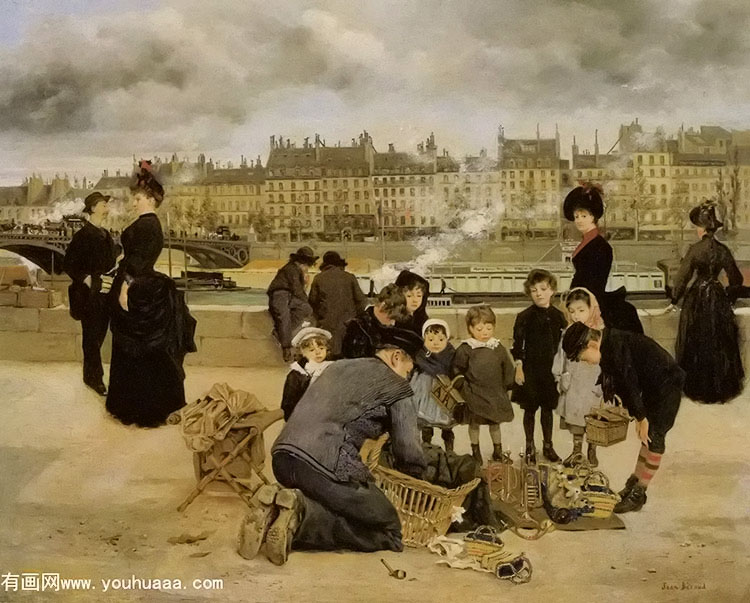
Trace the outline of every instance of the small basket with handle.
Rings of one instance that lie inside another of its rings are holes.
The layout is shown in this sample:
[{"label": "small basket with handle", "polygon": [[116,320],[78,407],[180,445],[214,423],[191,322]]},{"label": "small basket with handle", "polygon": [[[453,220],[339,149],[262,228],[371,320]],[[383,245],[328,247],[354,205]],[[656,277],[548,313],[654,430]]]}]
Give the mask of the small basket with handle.
[{"label": "small basket with handle", "polygon": [[589,443],[599,446],[607,447],[625,440],[627,436],[628,425],[631,418],[627,410],[623,406],[620,397],[615,395],[615,404],[608,404],[602,401],[598,407],[593,407],[585,417],[586,429],[586,438]]},{"label": "small basket with handle", "polygon": [[459,375],[452,379],[445,375],[438,375],[434,378],[431,391],[432,399],[440,406],[452,415],[456,406],[465,402],[460,392],[461,387],[464,381],[464,375]]},{"label": "small basket with handle", "polygon": [[582,495],[589,504],[591,510],[585,510],[582,514],[583,516],[601,519],[608,519],[612,514],[615,506],[620,500],[619,495],[611,490],[609,486],[609,481],[606,475],[599,471],[592,471],[584,480],[582,488]]}]

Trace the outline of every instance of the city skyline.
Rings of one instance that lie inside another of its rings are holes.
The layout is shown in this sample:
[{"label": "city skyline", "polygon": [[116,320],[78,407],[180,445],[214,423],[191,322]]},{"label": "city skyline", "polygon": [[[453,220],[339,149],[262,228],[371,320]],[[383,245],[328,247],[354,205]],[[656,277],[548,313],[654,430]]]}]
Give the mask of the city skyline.
[{"label": "city skyline", "polygon": [[286,0],[271,4],[259,2],[129,1],[36,0],[0,5],[0,72],[6,85],[0,94],[1,185],[17,184],[34,171],[50,177],[56,172],[95,177],[104,169],[129,169],[132,156],[196,156],[199,152],[223,161],[266,154],[271,133],[299,141],[318,132],[331,144],[346,142],[364,128],[371,133],[382,153],[392,141],[398,150],[413,151],[430,131],[457,158],[493,149],[497,124],[504,124],[509,137],[533,137],[539,122],[543,137],[551,137],[558,123],[566,157],[574,134],[580,147],[592,149],[595,129],[604,153],[616,141],[616,126],[639,117],[647,130],[716,124],[734,130],[750,124],[748,61],[750,6],[733,0],[683,2],[666,7],[653,1],[626,8],[619,3],[539,1],[532,8],[516,0],[471,3],[427,1],[414,4]]}]

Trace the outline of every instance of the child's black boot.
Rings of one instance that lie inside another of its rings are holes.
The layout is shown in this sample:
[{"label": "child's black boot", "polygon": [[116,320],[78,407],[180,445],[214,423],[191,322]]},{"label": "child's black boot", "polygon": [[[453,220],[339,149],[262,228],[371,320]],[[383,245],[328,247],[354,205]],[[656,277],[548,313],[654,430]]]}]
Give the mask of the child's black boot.
[{"label": "child's black boot", "polygon": [[551,462],[556,463],[561,460],[559,456],[554,449],[551,441],[545,441],[543,444],[543,454],[544,458]]},{"label": "child's black boot", "polygon": [[591,467],[597,467],[599,463],[596,453],[596,445],[589,443],[587,450],[587,459]]},{"label": "child's black boot", "polygon": [[631,490],[625,498],[615,505],[613,513],[620,514],[633,511],[639,511],[645,504],[647,500],[646,488],[637,483]]},{"label": "child's black boot", "polygon": [[574,437],[573,449],[572,454],[563,461],[563,465],[567,467],[572,466],[575,462],[577,457],[581,454],[582,450],[583,436],[581,435],[574,434],[573,439]]},{"label": "child's black boot", "polygon": [[478,444],[471,444],[472,454],[473,458],[481,465],[483,464],[483,459],[481,454],[480,447]]},{"label": "child's black boot", "polygon": [[444,448],[446,452],[454,452],[454,446],[455,436],[451,430],[442,430],[442,437],[444,444]]},{"label": "child's black boot", "polygon": [[503,452],[502,445],[500,444],[493,444],[493,450],[492,459],[495,461],[502,461],[503,459]]},{"label": "child's black boot", "polygon": [[625,486],[618,494],[621,499],[625,499],[633,488],[638,482],[638,478],[632,474],[627,480]]}]

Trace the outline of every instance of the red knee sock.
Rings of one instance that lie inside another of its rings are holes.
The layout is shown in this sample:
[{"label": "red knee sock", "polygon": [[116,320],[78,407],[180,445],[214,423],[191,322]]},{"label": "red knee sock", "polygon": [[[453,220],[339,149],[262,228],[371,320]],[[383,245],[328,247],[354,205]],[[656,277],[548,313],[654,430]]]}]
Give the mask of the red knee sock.
[{"label": "red knee sock", "polygon": [[641,465],[639,456],[639,463],[636,469],[636,476],[641,486],[647,488],[650,482],[660,465],[662,454],[652,452],[647,450],[644,462]]},{"label": "red knee sock", "polygon": [[639,453],[636,465],[632,475],[638,476],[643,470],[643,466],[645,465],[646,459],[648,453],[648,449],[646,445],[642,444]]}]

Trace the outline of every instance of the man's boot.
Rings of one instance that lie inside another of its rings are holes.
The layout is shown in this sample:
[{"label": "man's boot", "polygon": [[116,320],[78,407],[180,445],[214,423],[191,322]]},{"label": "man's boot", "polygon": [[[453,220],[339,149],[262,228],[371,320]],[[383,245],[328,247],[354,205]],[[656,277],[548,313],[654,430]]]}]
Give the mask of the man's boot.
[{"label": "man's boot", "polygon": [[253,500],[253,506],[241,523],[238,542],[238,553],[246,559],[253,559],[258,553],[271,525],[278,515],[278,511],[274,503],[279,488],[277,484],[263,485],[256,494]]},{"label": "man's boot", "polygon": [[620,514],[633,511],[639,511],[647,501],[646,488],[637,483],[631,490],[625,498],[615,505],[613,513]]},{"label": "man's boot", "polygon": [[483,459],[481,454],[480,447],[478,444],[471,444],[472,455],[473,457],[477,462],[481,466],[483,463]]},{"label": "man's boot", "polygon": [[638,483],[638,479],[635,475],[631,474],[631,476],[627,480],[625,486],[618,494],[623,501],[627,497],[634,486]]},{"label": "man's boot", "polygon": [[271,526],[266,537],[266,555],[271,562],[277,565],[285,564],[292,546],[293,539],[301,523],[303,511],[303,503],[297,491],[290,489],[281,489],[276,496],[276,505],[279,510],[278,516]]},{"label": "man's boot", "polygon": [[561,460],[559,456],[554,449],[551,441],[545,441],[543,444],[543,454],[544,458],[551,462],[556,463]]},{"label": "man's boot", "polygon": [[597,467],[599,463],[596,453],[596,445],[589,443],[587,449],[587,459],[591,467]]},{"label": "man's boot", "polygon": [[421,430],[422,443],[428,443],[428,444],[432,442],[433,434],[433,427],[423,427]]},{"label": "man's boot", "polygon": [[536,450],[534,442],[527,442],[525,450],[525,460],[526,464],[531,465],[536,465],[537,460],[536,457]]},{"label": "man's boot", "polygon": [[574,435],[574,444],[572,453],[562,463],[567,467],[572,466],[576,460],[576,458],[581,454],[582,450],[583,436],[581,435]]}]

